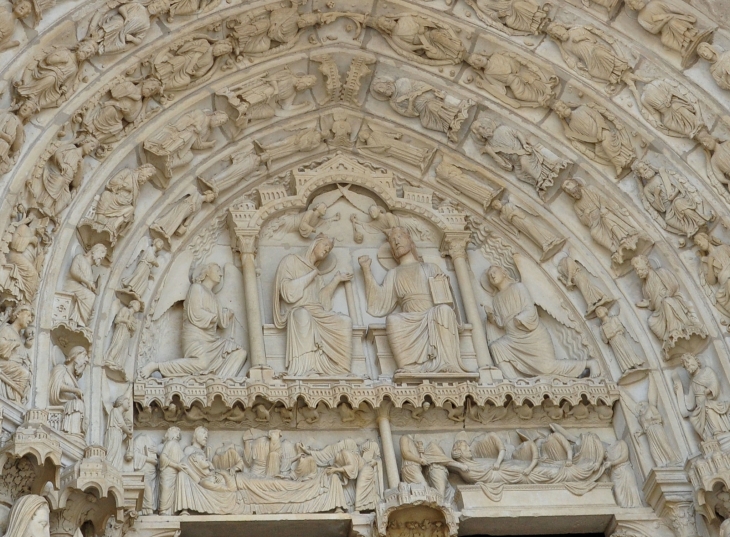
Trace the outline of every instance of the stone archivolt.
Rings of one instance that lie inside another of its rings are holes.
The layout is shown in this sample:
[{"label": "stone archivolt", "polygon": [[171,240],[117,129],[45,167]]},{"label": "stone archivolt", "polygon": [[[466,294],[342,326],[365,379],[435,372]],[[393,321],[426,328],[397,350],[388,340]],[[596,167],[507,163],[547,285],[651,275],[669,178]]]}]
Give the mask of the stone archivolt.
[{"label": "stone archivolt", "polygon": [[[233,3],[157,1],[67,7],[17,2],[0,16],[0,44],[6,89],[0,121],[0,170],[4,175],[0,277],[0,375],[3,424],[0,484],[0,521],[14,537],[84,532],[149,535],[179,530],[178,514],[208,514],[213,521],[235,514],[292,513],[303,522],[313,513],[344,510],[355,533],[414,536],[514,530],[495,519],[542,499],[534,515],[584,530],[655,535],[652,525],[663,524],[679,537],[717,534],[729,511],[727,346],[720,334],[727,330],[728,144],[727,52],[730,33],[685,4],[638,0],[543,4],[530,1],[330,2]],[[28,491],[9,482],[15,474],[34,475]],[[24,29],[44,16],[38,37]]]}]

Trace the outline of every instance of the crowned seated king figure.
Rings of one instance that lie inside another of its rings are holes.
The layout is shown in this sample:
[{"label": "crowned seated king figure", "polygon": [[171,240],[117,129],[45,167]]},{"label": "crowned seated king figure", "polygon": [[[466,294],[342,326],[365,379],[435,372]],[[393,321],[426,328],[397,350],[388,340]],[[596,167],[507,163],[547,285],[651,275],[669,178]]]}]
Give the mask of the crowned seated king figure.
[{"label": "crowned seated king figure", "polygon": [[[382,284],[376,282],[371,270],[371,257],[363,256],[357,258],[364,274],[368,313],[377,317],[386,316],[386,333],[399,373],[463,373],[467,371],[461,360],[460,353],[458,323],[447,277],[436,264],[424,262],[420,259],[408,230],[402,227],[394,227],[388,231],[388,239],[394,259],[398,261],[398,266],[388,271]],[[400,311],[394,312],[399,305]]]}]

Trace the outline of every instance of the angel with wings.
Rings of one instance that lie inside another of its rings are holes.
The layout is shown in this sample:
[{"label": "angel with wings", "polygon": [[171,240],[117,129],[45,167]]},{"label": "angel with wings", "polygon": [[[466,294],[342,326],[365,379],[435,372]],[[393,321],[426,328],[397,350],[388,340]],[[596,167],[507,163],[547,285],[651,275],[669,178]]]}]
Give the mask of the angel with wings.
[{"label": "angel with wings", "polygon": [[270,119],[276,116],[283,117],[311,107],[311,103],[302,103],[295,105],[294,101],[299,93],[311,88],[316,84],[317,79],[314,75],[294,74],[287,68],[271,75],[265,74],[232,87],[221,90],[217,94],[226,98],[228,102],[237,112],[237,116],[234,121],[237,128],[245,128],[251,121]]},{"label": "angel with wings", "polygon": [[[492,308],[486,309],[487,320],[504,331],[504,335],[490,342],[489,347],[496,364],[507,378],[513,378],[549,375],[561,377],[578,378],[585,376],[587,371],[592,378],[600,375],[600,367],[596,359],[558,359],[550,334],[540,318],[535,300],[525,284],[512,279],[504,268],[494,264],[486,273],[487,280],[496,293],[492,301]],[[560,302],[560,298],[555,299],[548,291],[552,285],[548,283],[544,290],[538,281],[533,283],[539,284],[544,302]],[[554,312],[558,309],[551,304],[547,309]],[[563,317],[565,313],[557,312],[557,317]]]},{"label": "angel with wings", "polygon": [[648,395],[646,400],[637,402],[623,389],[620,397],[622,402],[636,418],[641,428],[641,432],[633,433],[637,436],[646,435],[651,455],[655,465],[659,467],[673,466],[681,463],[681,459],[672,446],[670,442],[663,424],[662,416],[658,408],[658,394],[655,382],[649,377]]}]

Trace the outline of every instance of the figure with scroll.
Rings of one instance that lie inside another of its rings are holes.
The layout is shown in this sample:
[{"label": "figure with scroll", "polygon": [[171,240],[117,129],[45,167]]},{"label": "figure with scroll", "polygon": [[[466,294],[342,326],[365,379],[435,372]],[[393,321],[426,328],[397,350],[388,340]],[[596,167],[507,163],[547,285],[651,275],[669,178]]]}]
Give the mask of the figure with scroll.
[{"label": "figure with scroll", "polygon": [[[368,313],[377,317],[386,316],[386,334],[396,362],[400,371],[427,373],[462,373],[466,370],[460,358],[459,329],[453,299],[442,295],[450,294],[448,278],[436,264],[421,262],[410,234],[404,227],[394,227],[387,233],[393,256],[399,265],[388,271],[382,284],[376,282],[371,270],[371,257],[361,256],[357,259],[364,273]],[[393,312],[398,305],[401,312]]]},{"label": "figure with scroll", "polygon": [[278,267],[275,280],[274,323],[278,329],[287,329],[286,364],[289,374],[295,376],[320,375],[345,375],[350,372],[352,344],[352,321],[350,317],[332,311],[333,296],[339,284],[350,281],[353,277],[352,273],[339,272],[326,284],[318,266],[326,259],[334,245],[334,239],[320,234],[314,240],[304,255],[290,254],[284,257]]},{"label": "figure with scroll", "polygon": [[236,377],[246,360],[246,352],[230,337],[224,337],[218,334],[218,328],[226,328],[236,321],[233,312],[221,306],[213,290],[222,282],[223,274],[221,267],[214,263],[198,266],[193,275],[193,282],[188,291],[184,304],[182,339],[183,358],[160,362],[150,362],[140,369],[140,376],[145,379],[157,370],[163,377],[183,377],[191,375],[215,375],[222,378]]},{"label": "figure with scroll", "polygon": [[503,372],[507,378],[517,378],[523,376],[533,376],[548,375],[577,378],[582,377],[587,368],[592,377],[598,376],[600,371],[597,361],[593,359],[558,359],[549,333],[541,322],[536,305],[528,289],[523,283],[513,280],[503,267],[494,265],[485,273],[490,286],[496,290],[491,309],[487,309],[487,319],[505,331],[504,335],[489,343],[490,351],[497,365]]}]

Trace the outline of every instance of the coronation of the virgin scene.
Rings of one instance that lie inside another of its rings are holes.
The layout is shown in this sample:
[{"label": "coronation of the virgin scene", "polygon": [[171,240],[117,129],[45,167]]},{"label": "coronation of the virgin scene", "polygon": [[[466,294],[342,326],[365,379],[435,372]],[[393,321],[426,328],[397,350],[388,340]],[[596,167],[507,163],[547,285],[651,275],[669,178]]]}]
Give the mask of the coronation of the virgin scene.
[{"label": "coronation of the virgin scene", "polygon": [[0,535],[11,537],[455,537],[459,536],[730,537],[730,0],[0,0]]}]

